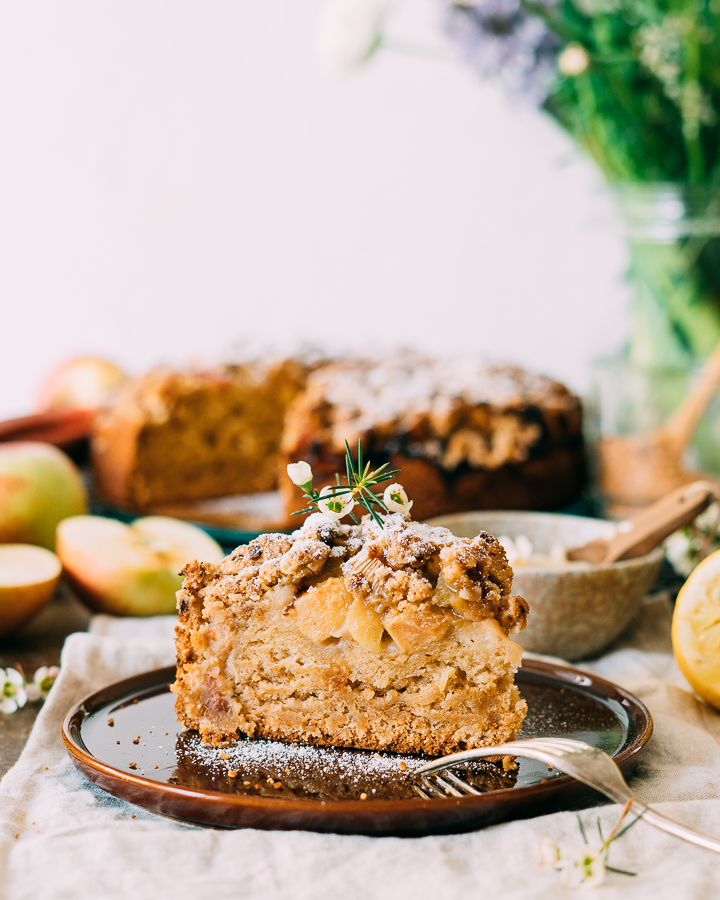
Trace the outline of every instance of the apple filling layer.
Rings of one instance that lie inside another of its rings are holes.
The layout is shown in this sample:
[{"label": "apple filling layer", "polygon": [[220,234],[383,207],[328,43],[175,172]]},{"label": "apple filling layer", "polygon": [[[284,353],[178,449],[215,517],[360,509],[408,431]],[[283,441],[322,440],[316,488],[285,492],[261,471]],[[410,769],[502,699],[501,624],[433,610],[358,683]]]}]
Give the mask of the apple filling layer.
[{"label": "apple filling layer", "polygon": [[526,602],[510,593],[512,574],[499,543],[485,533],[472,540],[455,538],[449,531],[408,522],[399,516],[389,517],[384,530],[367,521],[361,526],[344,526],[316,514],[294,535],[265,535],[237,550],[217,566],[196,563],[186,567],[184,587],[179,596],[177,707],[181,720],[211,744],[224,744],[242,735],[326,744],[436,754],[513,738],[521,726],[526,709],[513,682],[522,652],[507,634],[524,626],[527,610]]}]

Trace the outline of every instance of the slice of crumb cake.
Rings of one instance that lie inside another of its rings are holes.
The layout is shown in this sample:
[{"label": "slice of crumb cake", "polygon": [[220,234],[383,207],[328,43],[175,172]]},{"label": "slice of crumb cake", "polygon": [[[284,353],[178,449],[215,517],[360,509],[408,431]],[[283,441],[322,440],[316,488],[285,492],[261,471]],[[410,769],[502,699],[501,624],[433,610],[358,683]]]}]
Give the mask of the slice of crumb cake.
[{"label": "slice of crumb cake", "polygon": [[485,532],[472,539],[456,537],[446,529],[411,522],[403,515],[388,516],[382,529],[367,516],[360,525],[346,525],[317,512],[294,534],[266,534],[235,550],[218,565],[193,562],[184,569],[185,581],[178,598],[176,707],[180,720],[211,745],[223,745],[241,736],[436,755],[513,739],[527,711],[513,680],[521,661],[521,648],[507,635],[524,627],[528,609],[524,599],[510,594],[513,574],[501,545]]}]

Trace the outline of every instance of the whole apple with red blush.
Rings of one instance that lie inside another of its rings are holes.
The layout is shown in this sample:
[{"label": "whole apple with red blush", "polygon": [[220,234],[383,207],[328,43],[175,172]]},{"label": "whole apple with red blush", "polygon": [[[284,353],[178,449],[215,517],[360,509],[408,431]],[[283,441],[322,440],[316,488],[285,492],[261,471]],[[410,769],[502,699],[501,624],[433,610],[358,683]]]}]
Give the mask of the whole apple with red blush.
[{"label": "whole apple with red blush", "polygon": [[87,494],[80,472],[66,454],[50,444],[23,441],[0,443],[0,544],[13,543],[38,545],[53,550],[55,546],[57,525],[65,518],[81,514],[87,510]]},{"label": "whole apple with red blush", "polygon": [[92,357],[79,357],[64,363],[47,378],[40,389],[36,408],[39,413],[43,412],[82,409],[96,409],[102,406],[111,392],[128,377],[121,369],[109,361]]}]

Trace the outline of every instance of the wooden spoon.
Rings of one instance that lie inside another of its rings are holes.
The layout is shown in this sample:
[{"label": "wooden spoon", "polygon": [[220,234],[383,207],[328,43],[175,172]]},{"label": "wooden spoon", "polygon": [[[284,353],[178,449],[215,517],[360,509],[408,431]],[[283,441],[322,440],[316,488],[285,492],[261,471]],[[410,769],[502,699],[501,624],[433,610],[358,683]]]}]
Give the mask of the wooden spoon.
[{"label": "wooden spoon", "polygon": [[662,426],[646,434],[605,436],[601,438],[598,445],[599,479],[601,489],[612,505],[619,503],[629,506],[641,507],[658,499],[674,489],[703,477],[700,473],[689,471],[682,465],[682,456],[703,413],[720,383],[720,343],[706,362],[693,388],[679,407]]},{"label": "wooden spoon", "polygon": [[0,442],[15,441],[37,441],[49,443],[64,448],[90,436],[93,420],[98,410],[75,409],[69,410],[50,411],[0,422]]},{"label": "wooden spoon", "polygon": [[581,547],[569,549],[566,556],[570,560],[582,560],[597,564],[610,563],[645,555],[676,530],[689,524],[716,499],[715,487],[707,481],[697,481],[673,491],[629,520],[618,524],[618,533],[610,540],[601,539],[595,540]]}]

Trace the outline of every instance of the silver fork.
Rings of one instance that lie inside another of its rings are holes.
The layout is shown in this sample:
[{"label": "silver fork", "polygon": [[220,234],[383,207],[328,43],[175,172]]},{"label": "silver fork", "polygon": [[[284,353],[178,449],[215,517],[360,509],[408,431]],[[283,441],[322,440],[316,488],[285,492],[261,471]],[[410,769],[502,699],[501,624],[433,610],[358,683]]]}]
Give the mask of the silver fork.
[{"label": "silver fork", "polygon": [[453,754],[427,763],[415,770],[415,774],[421,777],[421,786],[415,786],[416,791],[427,800],[433,796],[447,798],[483,793],[451,772],[438,773],[458,764],[494,756],[514,756],[532,758],[553,767],[593,788],[621,805],[629,804],[629,811],[659,829],[692,843],[720,853],[720,840],[706,836],[672,821],[651,809],[632,793],[616,763],[604,751],[580,741],[556,738],[538,738],[512,742]]}]

